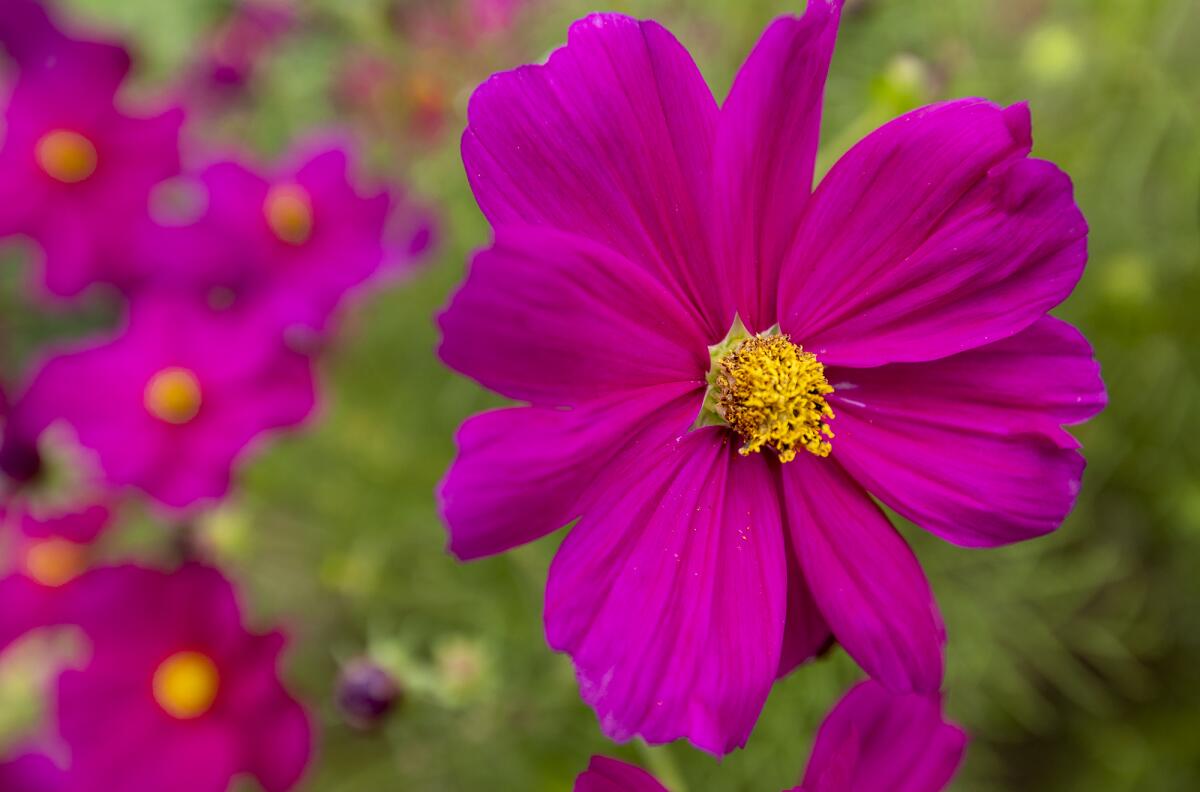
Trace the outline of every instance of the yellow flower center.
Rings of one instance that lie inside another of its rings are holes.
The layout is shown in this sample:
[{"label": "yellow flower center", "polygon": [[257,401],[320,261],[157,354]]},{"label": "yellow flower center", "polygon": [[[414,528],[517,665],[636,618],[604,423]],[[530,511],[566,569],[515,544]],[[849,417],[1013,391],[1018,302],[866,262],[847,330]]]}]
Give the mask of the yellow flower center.
[{"label": "yellow flower center", "polygon": [[40,584],[50,587],[59,587],[69,582],[83,572],[86,567],[86,554],[83,545],[60,538],[51,538],[34,543],[25,552],[24,565],[28,576]]},{"label": "yellow flower center", "polygon": [[145,391],[145,406],[152,415],[166,422],[179,425],[188,423],[198,414],[202,401],[200,386],[194,374],[184,368],[167,368],[154,375],[147,384]]},{"label": "yellow flower center", "polygon": [[313,226],[313,212],[310,195],[301,187],[293,184],[275,185],[270,189],[264,202],[264,213],[270,229],[280,240],[293,245],[301,245],[310,238]]},{"label": "yellow flower center", "polygon": [[97,165],[97,152],[92,142],[78,133],[65,130],[55,130],[44,135],[36,144],[35,155],[38,164],[46,174],[63,183],[72,184],[84,181],[95,172]]},{"label": "yellow flower center", "polygon": [[800,448],[822,457],[830,455],[833,433],[827,421],[835,417],[825,397],[834,390],[825,377],[823,366],[813,354],[804,350],[776,329],[752,337],[738,320],[725,341],[711,348],[713,365],[708,378],[709,389],[700,423],[724,423],[736,431],[745,442],[739,452],[746,456],[767,446],[775,450],[781,463],[793,460]]},{"label": "yellow flower center", "polygon": [[218,670],[214,662],[204,654],[192,651],[183,651],[172,655],[159,665],[153,677],[153,696],[160,707],[170,715],[179,719],[194,719],[208,712],[216,698],[220,683]]}]

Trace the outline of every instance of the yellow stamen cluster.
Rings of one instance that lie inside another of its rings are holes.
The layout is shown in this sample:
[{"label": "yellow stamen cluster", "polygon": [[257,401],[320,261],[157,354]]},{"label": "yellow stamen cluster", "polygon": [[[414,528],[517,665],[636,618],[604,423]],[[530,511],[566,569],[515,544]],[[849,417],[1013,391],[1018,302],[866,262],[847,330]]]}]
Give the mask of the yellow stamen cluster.
[{"label": "yellow stamen cluster", "polygon": [[215,663],[206,655],[192,651],[182,651],[172,655],[159,665],[153,677],[153,693],[155,701],[170,715],[179,719],[194,719],[204,714],[211,708],[219,690],[219,674]]},{"label": "yellow stamen cluster", "polygon": [[767,335],[748,337],[719,360],[714,384],[717,412],[746,441],[740,451],[744,456],[768,446],[775,450],[781,462],[791,461],[799,448],[824,458],[830,454],[833,433],[827,421],[835,415],[824,397],[834,391],[824,376],[824,367],[815,356],[790,341],[788,335]]},{"label": "yellow stamen cluster", "polygon": [[186,424],[198,415],[202,402],[202,396],[199,382],[193,373],[185,369],[174,367],[161,370],[152,377],[146,386],[144,399],[147,410],[153,415],[163,421],[178,425]]},{"label": "yellow stamen cluster", "polygon": [[294,245],[301,245],[308,241],[312,233],[313,225],[313,210],[310,196],[304,188],[293,184],[280,184],[271,188],[264,201],[263,211],[269,226],[274,234],[282,241]]},{"label": "yellow stamen cluster", "polygon": [[63,183],[72,184],[84,181],[95,172],[97,165],[97,152],[92,142],[78,133],[65,130],[56,130],[48,133],[39,139],[35,148],[35,158],[40,168],[49,176]]}]

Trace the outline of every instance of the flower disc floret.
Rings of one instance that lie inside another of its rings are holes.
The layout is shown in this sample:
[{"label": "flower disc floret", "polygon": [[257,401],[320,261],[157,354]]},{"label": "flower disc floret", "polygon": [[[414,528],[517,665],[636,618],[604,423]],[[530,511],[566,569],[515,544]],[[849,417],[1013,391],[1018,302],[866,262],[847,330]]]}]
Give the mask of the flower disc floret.
[{"label": "flower disc floret", "polygon": [[54,130],[41,137],[36,146],[35,154],[38,165],[46,174],[58,181],[68,184],[75,184],[86,180],[96,171],[98,158],[96,148],[89,139],[78,133],[66,130]]},{"label": "flower disc floret", "polygon": [[787,335],[766,334],[747,338],[718,361],[714,385],[717,412],[746,441],[740,451],[744,456],[770,446],[776,451],[781,462],[793,461],[799,448],[821,457],[829,456],[833,433],[827,421],[835,416],[825,397],[834,390],[825,378],[823,366],[814,355],[791,341]]},{"label": "flower disc floret", "polygon": [[196,377],[192,372],[182,368],[167,368],[154,375],[146,386],[145,401],[148,411],[159,419],[172,424],[181,425],[190,422],[199,412],[202,401],[201,388]]},{"label": "flower disc floret", "polygon": [[264,214],[272,231],[278,239],[292,245],[302,245],[311,237],[313,225],[313,211],[311,198],[304,188],[291,184],[275,185],[270,189],[264,202]]},{"label": "flower disc floret", "polygon": [[86,558],[83,546],[75,542],[55,537],[40,541],[27,548],[25,556],[25,568],[29,576],[38,583],[50,587],[59,587],[76,578],[86,567]]},{"label": "flower disc floret", "polygon": [[215,663],[206,655],[192,651],[183,651],[172,655],[157,667],[153,680],[154,699],[162,709],[175,718],[186,720],[196,718],[209,711],[216,697],[219,687],[219,674]]}]

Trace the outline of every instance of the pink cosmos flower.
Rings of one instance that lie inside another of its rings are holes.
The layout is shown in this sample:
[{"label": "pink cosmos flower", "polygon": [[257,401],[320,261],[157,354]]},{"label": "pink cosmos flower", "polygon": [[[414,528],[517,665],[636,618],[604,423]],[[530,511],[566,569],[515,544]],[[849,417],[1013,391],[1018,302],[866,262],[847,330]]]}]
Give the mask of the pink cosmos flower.
[{"label": "pink cosmos flower", "polygon": [[162,792],[223,792],[239,774],[253,775],[267,792],[291,789],[300,778],[311,753],[311,728],[303,708],[280,684],[277,665],[284,638],[279,632],[261,635],[246,631],[231,584],[214,569],[190,564],[171,574],[128,566],[98,569],[73,583],[75,611],[69,616],[92,642],[92,654],[82,670],[67,670],[60,675],[57,705],[59,731],[70,752],[74,792]]},{"label": "pink cosmos flower", "polygon": [[[802,784],[789,792],[938,792],[947,786],[960,765],[967,741],[965,732],[942,718],[940,695],[894,695],[877,682],[869,681],[857,685],[836,705],[820,727]],[[667,792],[665,787],[642,769],[607,757],[594,756],[588,768],[576,781],[574,792]]]},{"label": "pink cosmos flower", "polygon": [[0,149],[0,235],[24,234],[33,238],[44,251],[44,287],[55,296],[74,296],[95,281],[122,284],[130,277],[122,251],[126,237],[145,214],[150,188],[179,170],[178,136],[183,113],[175,107],[152,117],[131,117],[118,108],[115,97],[129,70],[130,58],[121,47],[95,42],[74,40],[54,30],[39,7],[20,1],[0,13],[0,34],[18,61],[19,72],[4,111],[3,138]]},{"label": "pink cosmos flower", "polygon": [[545,607],[547,641],[573,657],[583,692],[610,737],[664,742],[683,737],[718,755],[744,744],[774,680],[836,639],[870,675],[897,692],[938,690],[942,678],[944,631],[928,584],[913,554],[868,493],[936,535],[962,546],[995,546],[1052,532],[1073,506],[1085,463],[1063,425],[1081,422],[1101,409],[1106,399],[1090,347],[1078,331],[1045,313],[1068,296],[1085,267],[1087,230],[1065,173],[1030,156],[1030,111],[969,99],[921,108],[877,130],[851,149],[811,192],[824,82],[835,38],[841,2],[813,0],[803,18],[782,17],[767,28],[719,108],[686,50],[659,24],[600,14],[580,21],[546,64],[496,75],[479,87],[470,103],[462,156],[473,191],[496,234],[441,317],[443,361],[501,394],[529,404],[474,416],[458,433],[459,454],[439,489],[452,552],[463,560],[498,553],[576,521],[550,568]]},{"label": "pink cosmos flower", "polygon": [[73,429],[81,445],[95,452],[110,485],[138,487],[168,507],[183,508],[203,499],[220,498],[229,490],[232,466],[245,455],[248,446],[267,430],[298,425],[312,413],[315,403],[312,363],[306,356],[285,347],[281,339],[243,317],[215,312],[190,300],[154,296],[140,299],[131,306],[127,327],[115,339],[93,341],[81,349],[52,357],[41,367],[13,412],[13,421],[36,431],[60,421]]},{"label": "pink cosmos flower", "polygon": [[[348,293],[397,259],[411,265],[427,246],[429,231],[425,219],[411,203],[386,191],[362,193],[353,180],[353,158],[347,145],[310,144],[300,147],[283,165],[264,174],[231,160],[216,163],[203,170],[197,182],[204,211],[195,223],[149,228],[138,256],[150,277],[149,286],[209,295],[215,303],[258,315],[260,321],[282,327],[297,325],[320,330]],[[404,250],[396,251],[388,237],[389,221],[402,225]]]}]

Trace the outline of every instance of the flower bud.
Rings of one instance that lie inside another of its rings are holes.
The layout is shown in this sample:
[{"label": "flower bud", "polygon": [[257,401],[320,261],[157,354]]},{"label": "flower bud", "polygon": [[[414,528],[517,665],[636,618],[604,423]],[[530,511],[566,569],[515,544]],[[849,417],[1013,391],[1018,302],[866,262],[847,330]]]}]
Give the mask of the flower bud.
[{"label": "flower bud", "polygon": [[398,682],[390,672],[371,659],[363,657],[355,659],[344,665],[340,673],[336,693],[336,704],[345,721],[353,728],[364,731],[371,730],[378,727],[403,698],[403,693]]}]

